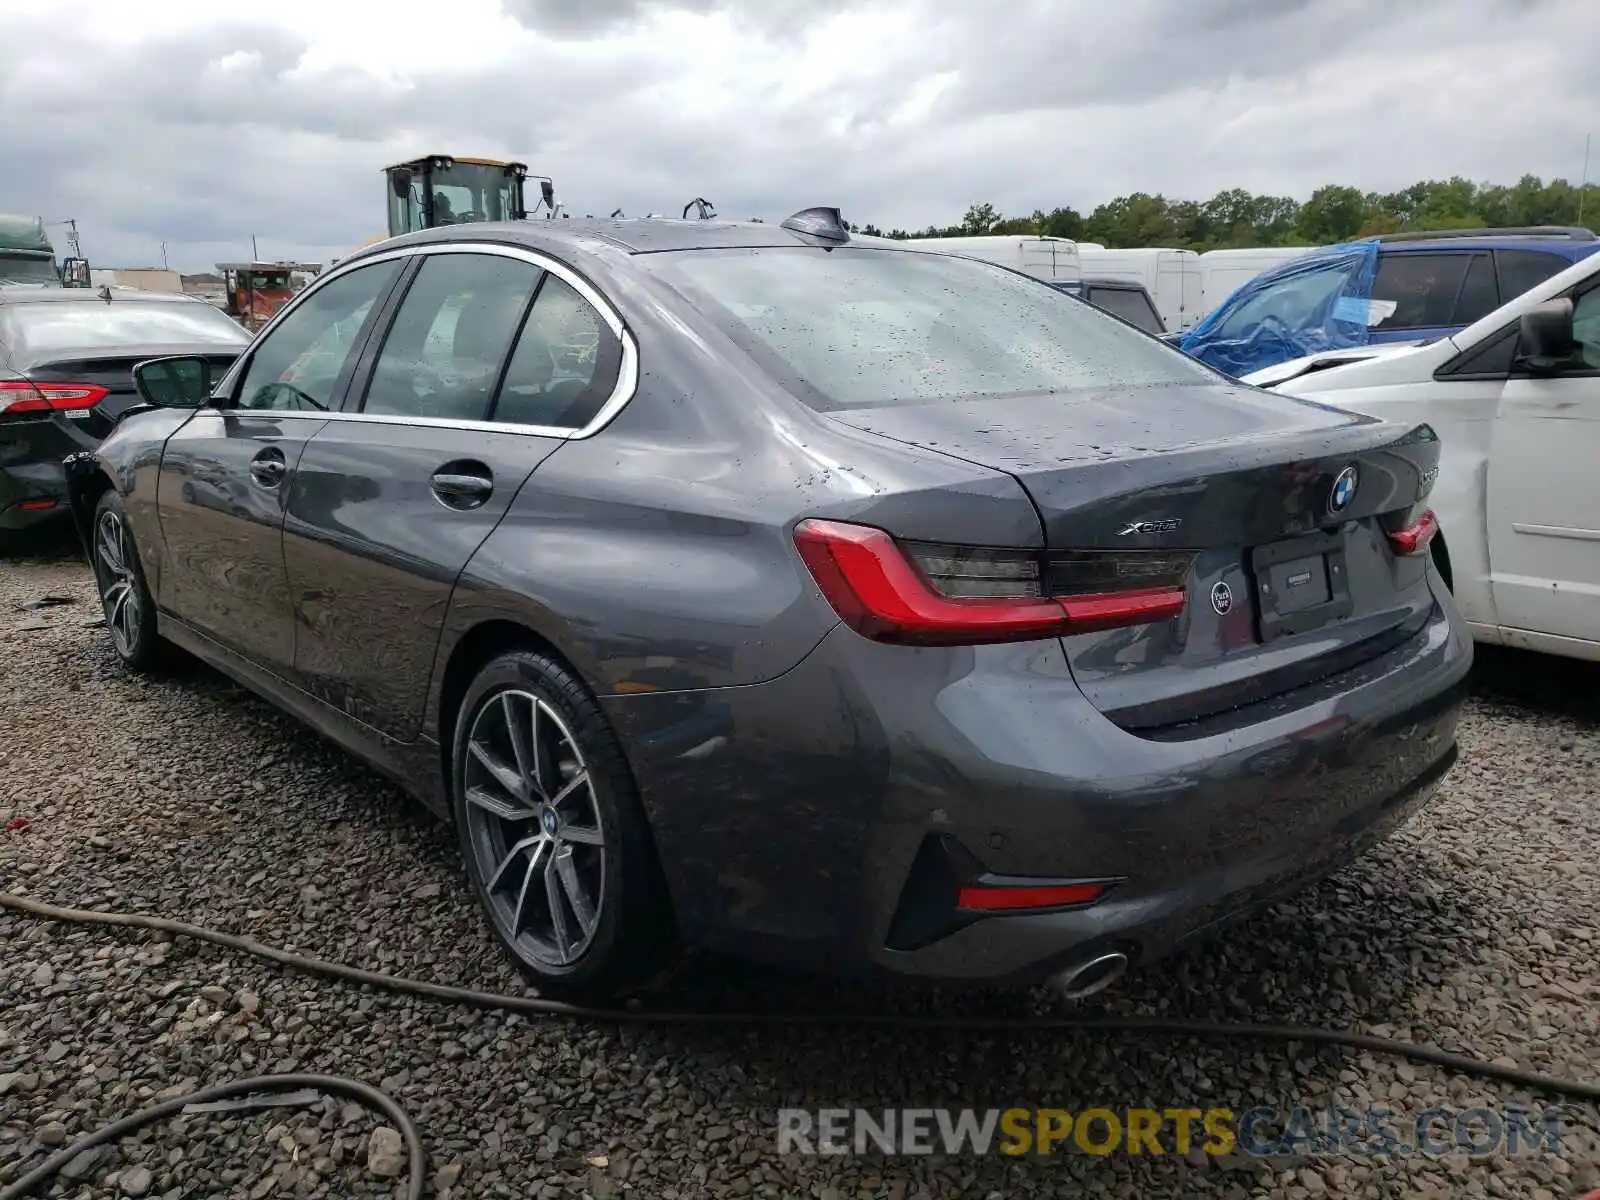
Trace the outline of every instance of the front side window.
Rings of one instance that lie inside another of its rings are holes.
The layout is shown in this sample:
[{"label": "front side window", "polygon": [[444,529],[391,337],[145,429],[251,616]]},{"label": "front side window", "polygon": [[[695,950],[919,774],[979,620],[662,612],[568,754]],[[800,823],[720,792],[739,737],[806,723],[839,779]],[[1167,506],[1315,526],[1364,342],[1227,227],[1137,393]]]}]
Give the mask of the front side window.
[{"label": "front side window", "polygon": [[1372,294],[1375,307],[1394,304],[1393,310],[1372,327],[1383,332],[1452,326],[1457,298],[1473,256],[1465,253],[1389,253],[1381,255]]},{"label": "front side window", "polygon": [[640,266],[659,274],[813,407],[826,410],[1139,387],[1215,383],[1215,375],[1185,355],[1145,337],[1105,314],[1040,282],[980,261],[933,253],[845,247],[830,251],[796,248],[693,250],[641,255]]},{"label": "front side window", "polygon": [[1334,306],[1357,269],[1347,262],[1338,261],[1316,269],[1302,269],[1289,278],[1274,282],[1236,305],[1211,333],[1215,340],[1241,339],[1247,337],[1253,329],[1270,318],[1291,329],[1322,323],[1324,313]]},{"label": "front side window", "polygon": [[580,428],[591,420],[615,389],[621,362],[621,343],[601,314],[565,281],[549,274],[540,288],[511,359],[493,412],[494,421],[561,428]]},{"label": "front side window", "polygon": [[452,253],[428,255],[410,286],[377,357],[362,411],[368,413],[462,420],[485,420],[499,374],[542,272],[530,263],[500,255]]},{"label": "front side window", "polygon": [[1574,297],[1573,328],[1574,346],[1569,356],[1561,362],[1558,371],[1564,374],[1578,373],[1587,374],[1600,370],[1600,285]]},{"label": "front side window", "polygon": [[254,349],[238,392],[238,408],[257,410],[326,411],[333,406],[335,390],[359,342],[359,335],[375,304],[386,294],[400,270],[400,260],[391,260],[359,268],[334,278],[306,296]]}]

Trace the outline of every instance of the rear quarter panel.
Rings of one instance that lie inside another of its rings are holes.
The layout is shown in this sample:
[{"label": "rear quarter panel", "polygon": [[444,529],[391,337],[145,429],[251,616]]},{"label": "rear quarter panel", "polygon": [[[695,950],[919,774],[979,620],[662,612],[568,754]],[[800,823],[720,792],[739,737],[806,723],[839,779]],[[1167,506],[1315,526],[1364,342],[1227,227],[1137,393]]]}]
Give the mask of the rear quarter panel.
[{"label": "rear quarter panel", "polygon": [[[530,628],[558,648],[599,696],[739,686],[775,678],[803,659],[838,621],[792,546],[792,526],[808,515],[877,524],[903,536],[984,545],[1039,546],[1043,537],[1037,514],[1019,484],[1006,474],[845,426],[804,406],[775,383],[713,326],[636,279],[597,280],[618,305],[640,346],[641,382],[634,398],[610,425],[590,438],[566,442],[540,465],[464,572],[452,600],[440,648],[441,666],[462,637],[487,621],[508,621]],[[428,726],[438,728],[441,670],[435,668]]]}]

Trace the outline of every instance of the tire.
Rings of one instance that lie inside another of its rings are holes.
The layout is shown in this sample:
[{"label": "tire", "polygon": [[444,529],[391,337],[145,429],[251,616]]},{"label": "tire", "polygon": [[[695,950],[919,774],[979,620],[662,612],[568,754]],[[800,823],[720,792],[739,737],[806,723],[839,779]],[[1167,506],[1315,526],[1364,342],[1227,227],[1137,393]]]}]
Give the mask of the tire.
[{"label": "tire", "polygon": [[91,560],[112,646],[120,661],[130,669],[145,673],[160,664],[165,646],[157,633],[155,609],[122,498],[113,488],[105,492],[96,506],[91,531]]},{"label": "tire", "polygon": [[664,883],[642,805],[616,735],[588,690],[560,663],[541,653],[519,650],[503,653],[481,669],[466,692],[457,716],[452,754],[452,804],[468,879],[499,940],[541,992],[576,999],[607,1000],[646,982],[676,957],[676,937]]}]

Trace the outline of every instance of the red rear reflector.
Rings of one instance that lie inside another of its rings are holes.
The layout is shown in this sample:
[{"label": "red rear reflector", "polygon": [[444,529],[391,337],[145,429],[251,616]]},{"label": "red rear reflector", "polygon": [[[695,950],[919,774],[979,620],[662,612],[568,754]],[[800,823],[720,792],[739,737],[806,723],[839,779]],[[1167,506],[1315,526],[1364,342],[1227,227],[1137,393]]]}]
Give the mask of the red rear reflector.
[{"label": "red rear reflector", "polygon": [[1177,586],[1055,597],[1040,596],[1037,579],[1015,579],[1017,590],[1032,589],[1033,595],[947,595],[940,592],[886,532],[871,527],[814,519],[801,522],[794,533],[797,549],[827,600],[844,622],[861,635],[881,642],[922,645],[980,644],[1041,639],[1164,620],[1180,615],[1185,605],[1185,590]]},{"label": "red rear reflector", "polygon": [[1103,883],[1075,883],[1056,885],[967,885],[958,890],[957,906],[960,910],[985,912],[1056,908],[1088,904],[1098,900],[1111,886]]},{"label": "red rear reflector", "polygon": [[1425,552],[1438,531],[1437,518],[1430,508],[1422,512],[1411,526],[1404,530],[1389,532],[1387,536],[1394,553],[1401,556],[1409,556]]},{"label": "red rear reflector", "polygon": [[19,413],[79,410],[92,408],[109,394],[109,389],[98,385],[82,383],[36,382],[24,380],[0,380],[0,413],[14,414]]},{"label": "red rear reflector", "polygon": [[36,499],[34,500],[26,500],[19,503],[18,507],[23,510],[30,511],[40,511],[52,509],[57,506],[57,501],[53,499]]}]

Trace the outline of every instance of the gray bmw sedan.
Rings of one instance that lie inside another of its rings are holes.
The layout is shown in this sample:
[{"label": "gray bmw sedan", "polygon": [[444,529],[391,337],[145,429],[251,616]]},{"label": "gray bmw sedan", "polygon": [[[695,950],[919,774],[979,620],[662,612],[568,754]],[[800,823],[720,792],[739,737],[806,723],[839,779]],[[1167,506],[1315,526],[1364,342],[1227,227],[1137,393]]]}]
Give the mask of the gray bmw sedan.
[{"label": "gray bmw sedan", "polygon": [[1077,994],[1338,866],[1415,812],[1450,766],[1470,642],[1429,554],[1438,443],[1431,428],[1392,425],[1246,387],[1043,283],[992,264],[851,235],[835,209],[810,209],[776,225],[686,221],[529,221],[452,227],[377,243],[319,277],[216,379],[205,357],[165,357],[135,369],[142,401],[96,449],[69,462],[71,503],[98,578],[113,647],[129,668],[147,668],[170,642],[191,651],[379,768],[450,821],[491,928],[542,990],[612,996],[656,972],[680,945],[708,947],[796,966],[972,979],[1054,978]]}]

